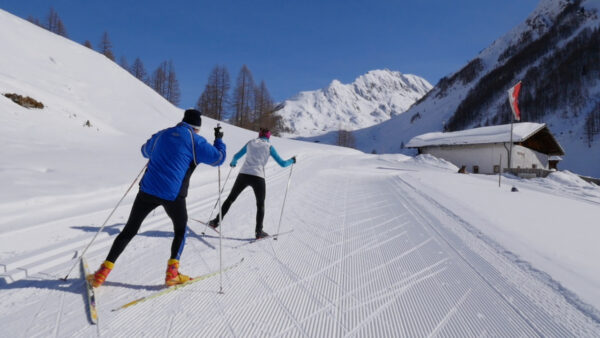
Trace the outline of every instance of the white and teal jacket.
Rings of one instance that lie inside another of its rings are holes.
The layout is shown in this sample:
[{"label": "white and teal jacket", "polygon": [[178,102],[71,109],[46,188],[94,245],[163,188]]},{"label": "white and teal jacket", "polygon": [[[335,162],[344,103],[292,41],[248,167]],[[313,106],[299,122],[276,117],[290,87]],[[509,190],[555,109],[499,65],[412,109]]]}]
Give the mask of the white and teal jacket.
[{"label": "white and teal jacket", "polygon": [[294,163],[293,159],[291,158],[285,161],[281,158],[273,146],[269,144],[269,139],[263,137],[251,140],[235,154],[231,162],[231,166],[236,166],[239,159],[247,154],[247,157],[239,173],[241,173],[265,178],[265,172],[264,167],[268,161],[269,157],[271,157],[282,167],[287,167]]}]

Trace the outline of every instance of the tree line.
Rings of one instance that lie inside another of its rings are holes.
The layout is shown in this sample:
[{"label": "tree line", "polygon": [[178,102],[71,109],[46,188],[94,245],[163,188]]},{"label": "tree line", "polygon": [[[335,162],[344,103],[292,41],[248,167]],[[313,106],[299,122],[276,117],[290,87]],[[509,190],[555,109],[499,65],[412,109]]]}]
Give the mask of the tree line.
[{"label": "tree line", "polygon": [[234,87],[231,88],[230,76],[226,67],[217,65],[210,72],[207,83],[196,104],[196,108],[209,117],[222,121],[227,121],[232,124],[243,128],[257,131],[261,128],[269,128],[274,135],[278,135],[285,130],[281,122],[281,117],[274,113],[284,107],[275,103],[268,90],[264,80],[257,85],[249,68],[244,64],[238,74]]},{"label": "tree line", "polygon": [[[147,85],[174,105],[178,105],[180,101],[181,92],[174,65],[172,60],[165,61],[161,62],[153,72],[149,74],[146,69],[141,59],[138,56],[130,66],[125,56],[121,56],[119,63],[121,67],[129,72],[135,77]],[[104,32],[99,43],[97,51],[105,56],[112,61],[116,63],[112,45],[108,32]],[[91,42],[87,39],[83,45],[93,50]]]},{"label": "tree line", "polygon": [[[152,73],[148,74],[141,59],[138,56],[130,66],[125,56],[121,56],[119,64],[122,68],[128,71],[135,77],[146,84],[174,105],[178,105],[180,101],[180,89],[175,70],[172,60],[161,62],[158,66]],[[27,20],[41,27],[66,38],[69,38],[64,24],[58,13],[51,7],[47,16],[42,21],[29,15]],[[96,51],[106,56],[107,58],[116,63],[113,46],[108,33],[105,31],[102,35],[98,44]],[[92,43],[87,39],[82,45],[94,50]]]},{"label": "tree line", "polygon": [[[276,104],[270,94],[264,81],[256,84],[248,67],[243,65],[238,75],[234,88],[231,88],[229,73],[225,66],[215,66],[209,75],[207,83],[197,102],[196,106],[204,115],[221,121],[225,121],[240,127],[257,131],[261,128],[269,128],[274,135],[278,135],[284,130],[280,116],[274,113],[284,106]],[[161,62],[153,72],[148,73],[141,59],[137,56],[130,66],[125,56],[121,56],[118,64],[138,79],[153,89],[174,105],[179,105],[181,92],[172,60]],[[42,21],[29,15],[28,21],[68,39],[66,28],[61,18],[54,8],[50,8],[47,16]],[[96,51],[104,55],[113,62],[117,63],[109,34],[105,30],[100,39]],[[82,45],[94,50],[92,43],[87,39]]]},{"label": "tree line", "polygon": [[65,25],[60,18],[57,12],[51,7],[48,14],[42,22],[40,20],[30,15],[27,20],[35,24],[52,32],[62,36],[68,38],[68,36]]}]

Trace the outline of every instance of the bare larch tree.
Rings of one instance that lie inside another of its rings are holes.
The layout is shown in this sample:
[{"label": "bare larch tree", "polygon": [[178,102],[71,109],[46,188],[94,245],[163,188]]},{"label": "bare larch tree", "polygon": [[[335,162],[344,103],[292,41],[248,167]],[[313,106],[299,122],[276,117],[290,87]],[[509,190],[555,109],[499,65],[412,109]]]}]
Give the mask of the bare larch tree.
[{"label": "bare larch tree", "polygon": [[108,58],[113,61],[115,61],[115,59],[114,55],[112,51],[112,43],[110,40],[108,32],[105,31],[102,36],[99,46],[99,52],[104,55]]},{"label": "bare larch tree", "polygon": [[232,124],[244,128],[251,128],[252,114],[254,103],[255,86],[251,72],[246,65],[243,65],[238,75],[234,92],[233,100],[232,104],[234,112]]},{"label": "bare larch tree", "polygon": [[229,102],[228,94],[230,87],[230,80],[229,73],[225,66],[217,66],[214,67],[209,76],[208,81],[203,92],[198,100],[197,107],[206,116],[219,120],[224,120],[225,116],[225,108]]}]

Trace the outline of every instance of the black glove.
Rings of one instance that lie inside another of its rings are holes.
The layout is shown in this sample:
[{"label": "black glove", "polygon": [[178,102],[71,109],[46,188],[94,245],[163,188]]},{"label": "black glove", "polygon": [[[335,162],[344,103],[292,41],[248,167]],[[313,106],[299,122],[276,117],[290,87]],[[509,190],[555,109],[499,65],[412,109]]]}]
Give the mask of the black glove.
[{"label": "black glove", "polygon": [[294,164],[297,162],[296,157],[297,156],[293,156],[292,159]]},{"label": "black glove", "polygon": [[215,139],[222,139],[224,135],[225,134],[221,131],[221,127],[219,126],[218,126],[214,128],[214,135]]}]

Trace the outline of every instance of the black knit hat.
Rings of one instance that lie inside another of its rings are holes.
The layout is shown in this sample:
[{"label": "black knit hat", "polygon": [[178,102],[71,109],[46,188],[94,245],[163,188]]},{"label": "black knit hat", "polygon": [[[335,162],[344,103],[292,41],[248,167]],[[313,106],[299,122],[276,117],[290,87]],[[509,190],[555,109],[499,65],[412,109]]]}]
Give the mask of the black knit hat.
[{"label": "black knit hat", "polygon": [[184,117],[182,121],[185,122],[193,127],[197,129],[199,129],[201,125],[201,112],[197,110],[193,109],[187,109],[184,113]]}]

